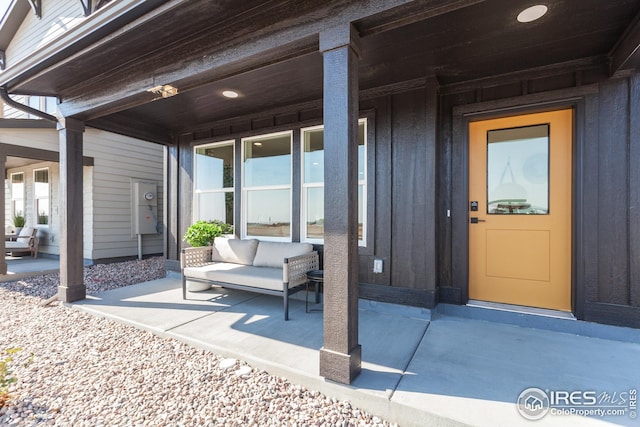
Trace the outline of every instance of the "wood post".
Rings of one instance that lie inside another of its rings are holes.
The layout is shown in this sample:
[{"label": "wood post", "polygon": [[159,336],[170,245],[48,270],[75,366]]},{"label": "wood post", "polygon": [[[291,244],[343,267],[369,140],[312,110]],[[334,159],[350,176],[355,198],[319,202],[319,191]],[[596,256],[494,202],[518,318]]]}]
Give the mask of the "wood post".
[{"label": "wood post", "polygon": [[348,384],[361,372],[361,347],[358,343],[358,246],[357,223],[358,199],[357,176],[358,164],[357,149],[359,98],[358,66],[359,54],[359,36],[351,24],[329,29],[320,34],[320,50],[323,54],[324,66],[324,177],[325,181],[324,196],[325,233],[324,238],[324,345],[320,352],[320,375],[330,380]]},{"label": "wood post", "polygon": [[58,123],[60,159],[60,187],[59,191],[60,205],[60,284],[58,290],[58,299],[64,302],[72,302],[86,298],[86,288],[83,277],[83,142],[84,122],[71,118],[63,118]]}]

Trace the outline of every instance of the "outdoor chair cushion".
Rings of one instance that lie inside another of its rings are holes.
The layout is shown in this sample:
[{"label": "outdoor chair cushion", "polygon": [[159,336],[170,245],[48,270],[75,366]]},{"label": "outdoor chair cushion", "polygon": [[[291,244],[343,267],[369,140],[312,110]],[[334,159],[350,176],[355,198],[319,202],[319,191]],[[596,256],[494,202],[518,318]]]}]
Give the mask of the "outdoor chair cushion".
[{"label": "outdoor chair cushion", "polygon": [[[27,238],[32,236],[34,232],[34,228],[32,227],[23,227],[18,236],[19,237],[27,237]],[[18,239],[21,240],[29,240],[27,239]]]},{"label": "outdoor chair cushion", "polygon": [[6,241],[5,243],[5,247],[7,251],[12,250],[24,250],[28,251],[30,250],[29,241],[28,239],[19,239],[15,241]]},{"label": "outdoor chair cushion", "polygon": [[217,262],[222,262],[246,265],[252,265],[255,256],[259,241],[255,239],[249,239],[245,240],[237,239],[231,239],[224,237],[215,238],[212,250],[212,261]]},{"label": "outdoor chair cushion", "polygon": [[253,267],[260,267],[283,268],[283,259],[309,253],[313,252],[313,246],[308,243],[274,242],[260,241],[253,262]]},{"label": "outdoor chair cushion", "polygon": [[198,267],[188,267],[184,269],[184,275],[197,279],[207,280],[223,284],[227,283],[254,287],[264,289],[269,289],[279,291],[283,291],[283,270],[280,268],[265,268],[229,263],[216,263]]}]

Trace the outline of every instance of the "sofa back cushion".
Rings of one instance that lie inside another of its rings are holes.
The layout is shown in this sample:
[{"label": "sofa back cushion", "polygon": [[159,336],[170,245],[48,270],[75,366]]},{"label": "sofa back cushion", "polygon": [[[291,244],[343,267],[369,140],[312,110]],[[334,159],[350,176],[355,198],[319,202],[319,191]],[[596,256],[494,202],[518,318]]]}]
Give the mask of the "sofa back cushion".
[{"label": "sofa back cushion", "polygon": [[256,250],[258,246],[258,240],[254,239],[243,240],[237,239],[231,239],[223,237],[217,237],[214,241],[212,253],[212,261],[217,262],[224,262],[248,265],[252,265],[256,254]]},{"label": "sofa back cushion", "polygon": [[283,268],[283,263],[285,258],[292,257],[309,253],[313,251],[313,246],[308,243],[271,242],[261,241],[260,240],[253,263],[254,266],[259,267]]},{"label": "sofa back cushion", "polygon": [[32,227],[23,227],[18,236],[21,237],[30,237],[32,236],[34,232],[34,228]]}]

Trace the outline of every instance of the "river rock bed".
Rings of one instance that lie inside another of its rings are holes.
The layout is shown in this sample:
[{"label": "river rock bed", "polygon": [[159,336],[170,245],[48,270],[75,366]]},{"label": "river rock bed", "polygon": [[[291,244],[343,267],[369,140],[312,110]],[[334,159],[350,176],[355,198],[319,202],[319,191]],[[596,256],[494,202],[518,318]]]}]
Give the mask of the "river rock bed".
[{"label": "river rock bed", "polygon": [[[7,426],[338,426],[387,426],[391,424],[351,406],[348,402],[335,400],[254,368],[241,361],[224,358],[170,339],[68,308],[57,302],[42,307],[42,301],[56,294],[59,281],[57,273],[0,284],[0,360],[5,360],[7,349],[18,348],[10,365],[11,375],[18,380],[9,387],[11,398],[9,405],[0,409],[0,425]],[[88,294],[164,277],[163,258],[152,258],[147,260],[97,265],[85,268],[85,281]]]}]

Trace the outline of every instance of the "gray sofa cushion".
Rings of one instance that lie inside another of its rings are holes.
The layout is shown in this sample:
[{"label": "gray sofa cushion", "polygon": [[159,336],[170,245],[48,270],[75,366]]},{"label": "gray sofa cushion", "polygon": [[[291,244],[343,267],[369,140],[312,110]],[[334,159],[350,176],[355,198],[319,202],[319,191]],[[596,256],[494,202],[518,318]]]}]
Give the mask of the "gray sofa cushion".
[{"label": "gray sofa cushion", "polygon": [[223,237],[217,237],[214,241],[212,253],[212,261],[217,262],[223,262],[240,264],[252,266],[258,245],[258,240],[254,239],[243,240],[237,239],[231,239]]},{"label": "gray sofa cushion", "polygon": [[215,282],[228,283],[278,291],[283,291],[283,270],[275,268],[266,268],[249,266],[230,263],[215,263],[199,267],[188,267],[184,269],[185,276],[200,279],[209,280]]},{"label": "gray sofa cushion", "polygon": [[253,266],[260,267],[283,268],[283,263],[285,258],[292,257],[309,253],[313,251],[313,246],[308,243],[274,242],[260,241],[257,249],[253,263]]}]

